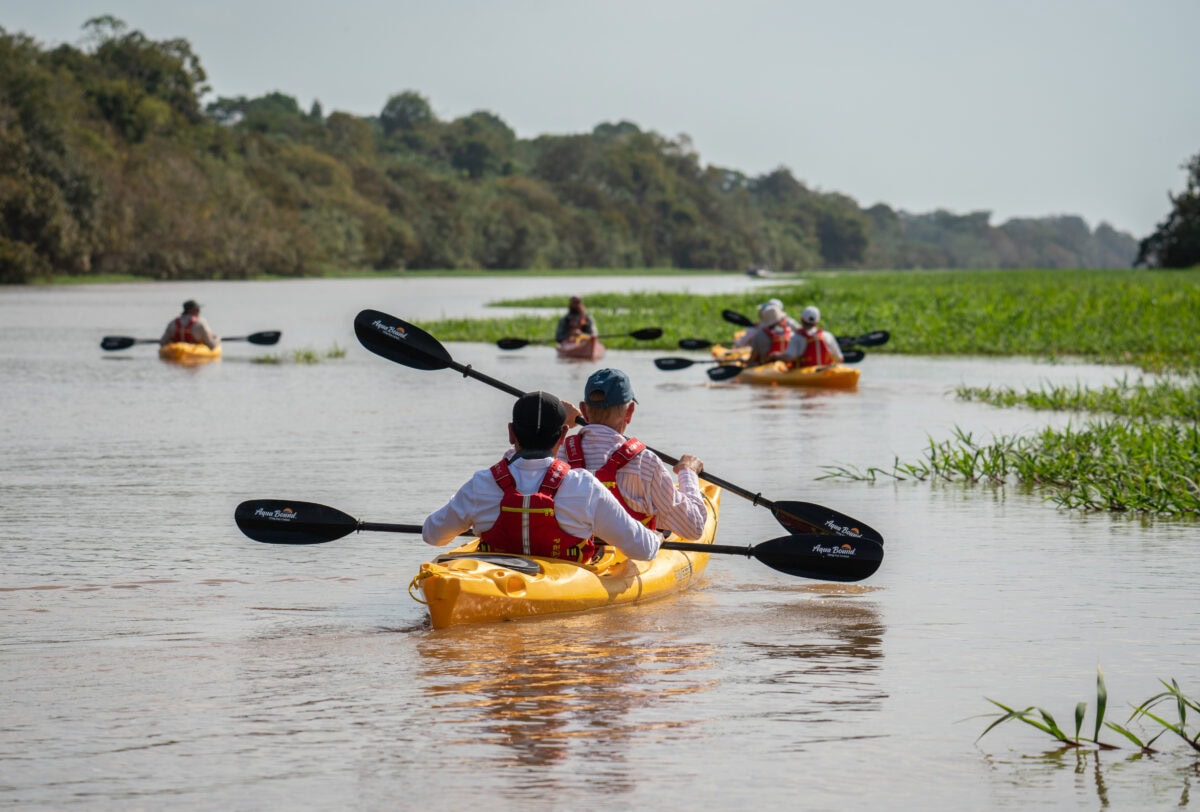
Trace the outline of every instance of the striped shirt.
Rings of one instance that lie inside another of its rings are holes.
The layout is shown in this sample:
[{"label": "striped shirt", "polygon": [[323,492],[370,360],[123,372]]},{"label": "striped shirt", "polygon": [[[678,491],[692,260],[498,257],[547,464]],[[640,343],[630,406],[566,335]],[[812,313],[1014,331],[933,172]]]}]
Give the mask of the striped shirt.
[{"label": "striped shirt", "polygon": [[[662,537],[631,517],[607,488],[585,469],[571,469],[564,478],[555,496],[554,517],[566,533],[579,538],[598,537],[615,547],[631,559],[650,560],[657,554]],[[475,473],[442,508],[426,517],[421,533],[427,544],[443,547],[473,528],[476,535],[490,529],[498,519],[503,492],[488,468]],[[526,494],[536,492],[552,460],[548,457],[539,459],[509,459],[509,467],[518,491]]]},{"label": "striped shirt", "polygon": [[[645,449],[617,472],[617,484],[622,496],[633,510],[646,514],[654,514],[659,531],[672,531],[685,539],[697,539],[702,537],[707,514],[697,475],[691,469],[685,468],[678,473],[678,486],[674,473],[651,450]],[[601,424],[590,424],[579,429],[586,468],[594,472],[599,469],[627,438],[612,428]],[[567,460],[565,445],[559,448],[558,458]]]}]

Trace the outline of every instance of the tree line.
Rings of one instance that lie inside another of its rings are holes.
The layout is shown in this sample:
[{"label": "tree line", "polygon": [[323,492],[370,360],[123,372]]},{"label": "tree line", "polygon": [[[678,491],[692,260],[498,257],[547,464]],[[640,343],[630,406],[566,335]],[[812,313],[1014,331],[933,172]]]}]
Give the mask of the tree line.
[{"label": "tree line", "polygon": [[[23,283],[65,275],[127,274],[157,279],[237,279],[264,275],[305,276],[332,268],[413,269],[493,269],[663,267],[698,269],[930,268],[1127,267],[1138,257],[1138,242],[1103,223],[1093,231],[1078,217],[1015,219],[993,227],[988,212],[909,214],[881,204],[864,210],[848,195],[811,189],[783,167],[757,177],[702,163],[686,136],[670,139],[627,122],[600,124],[589,133],[520,139],[498,115],[481,111],[449,121],[438,120],[427,98],[412,90],[394,94],[373,118],[302,107],[283,92],[202,102],[211,91],[199,58],[185,39],[154,41],[109,15],[85,23],[85,45],[44,48],[29,36],[0,29],[0,283]],[[1158,244],[1142,258],[1151,265],[1174,255]]]}]

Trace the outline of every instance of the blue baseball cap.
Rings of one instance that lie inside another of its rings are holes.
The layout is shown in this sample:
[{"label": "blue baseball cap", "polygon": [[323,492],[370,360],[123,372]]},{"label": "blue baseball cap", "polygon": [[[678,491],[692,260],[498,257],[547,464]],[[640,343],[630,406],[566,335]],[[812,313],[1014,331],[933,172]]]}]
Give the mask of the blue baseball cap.
[{"label": "blue baseball cap", "polygon": [[588,379],[585,386],[584,401],[588,406],[610,407],[623,405],[632,401],[636,402],[629,377],[622,371],[610,368],[604,368],[593,373]]}]

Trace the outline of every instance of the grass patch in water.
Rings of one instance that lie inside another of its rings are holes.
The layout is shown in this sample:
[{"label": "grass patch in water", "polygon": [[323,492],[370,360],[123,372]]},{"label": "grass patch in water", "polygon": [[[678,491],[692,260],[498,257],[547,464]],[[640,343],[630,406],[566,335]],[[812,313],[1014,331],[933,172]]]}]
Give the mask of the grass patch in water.
[{"label": "grass patch in water", "polygon": [[257,356],[251,359],[251,363],[275,365],[286,363],[304,364],[309,365],[319,363],[322,358],[331,359],[343,358],[346,354],[346,350],[335,343],[332,348],[322,354],[308,348],[295,350],[288,354],[268,354]]},{"label": "grass patch in water", "polygon": [[[1080,747],[1090,744],[1101,749],[1118,749],[1116,745],[1105,743],[1100,740],[1101,731],[1106,728],[1120,734],[1145,753],[1157,752],[1152,745],[1165,733],[1173,732],[1194,751],[1200,752],[1200,729],[1193,733],[1188,729],[1187,714],[1189,710],[1200,712],[1200,704],[1183,693],[1176,680],[1159,680],[1166,690],[1152,696],[1136,707],[1123,725],[1105,721],[1107,706],[1107,691],[1102,672],[1098,667],[1096,708],[1092,738],[1084,738],[1081,734],[1087,708],[1087,702],[1078,702],[1074,712],[1074,735],[1069,735],[1061,729],[1052,715],[1043,708],[1031,706],[1018,710],[992,699],[986,699],[1002,710],[980,735],[976,742],[999,725],[1011,721],[1019,721],[1042,731],[1067,747]],[[1130,726],[1134,721],[1150,720],[1162,728],[1145,741]],[[1156,709],[1164,704],[1174,705],[1177,718],[1174,722]]]}]

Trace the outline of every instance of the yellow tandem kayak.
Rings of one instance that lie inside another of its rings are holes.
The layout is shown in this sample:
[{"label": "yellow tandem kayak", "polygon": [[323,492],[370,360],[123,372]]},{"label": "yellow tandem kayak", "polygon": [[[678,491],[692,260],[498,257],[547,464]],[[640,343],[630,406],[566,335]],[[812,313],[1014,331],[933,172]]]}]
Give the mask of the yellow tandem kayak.
[{"label": "yellow tandem kayak", "polygon": [[[661,549],[653,561],[633,561],[607,545],[600,560],[586,565],[558,559],[493,553],[473,554],[478,542],[474,540],[423,564],[408,589],[414,599],[427,605],[433,628],[438,629],[460,624],[478,623],[590,610],[643,602],[681,591],[704,571],[710,554]],[[702,492],[709,511],[700,544],[712,544],[716,535],[721,492],[720,487],[701,481]],[[668,541],[684,541],[673,534]]]},{"label": "yellow tandem kayak", "polygon": [[221,359],[222,350],[220,345],[214,348],[210,348],[204,344],[181,342],[175,342],[160,346],[159,351],[159,357],[163,360],[185,365],[193,365]]},{"label": "yellow tandem kayak", "polygon": [[[843,364],[836,364],[823,366],[793,367],[782,361],[777,361],[745,368],[735,379],[749,384],[798,386],[844,389],[856,389],[861,372],[859,369]],[[713,357],[725,363],[736,364],[744,363],[750,353],[748,348],[729,349],[716,344],[712,349]]]}]

